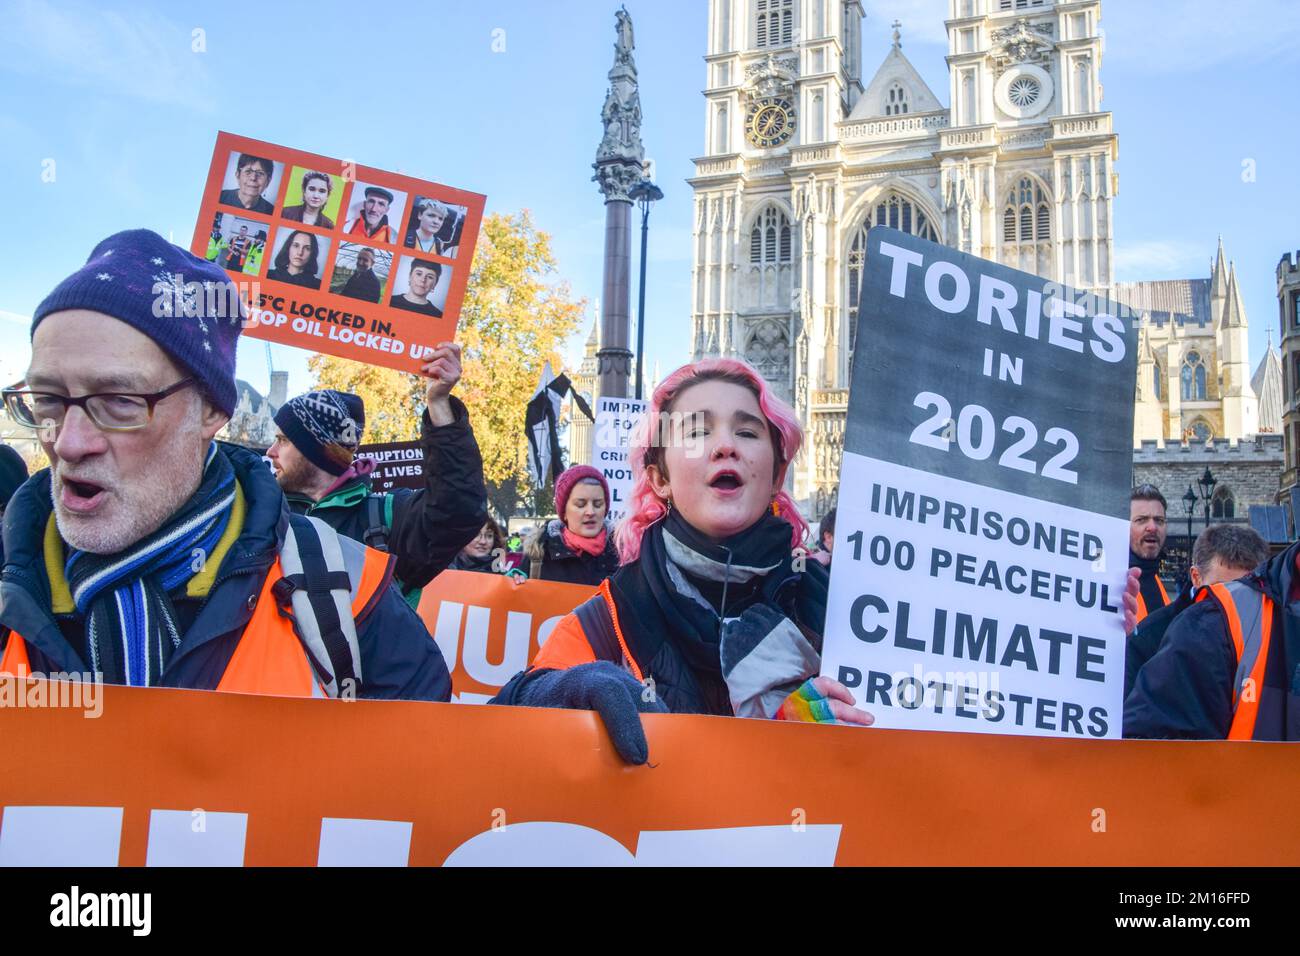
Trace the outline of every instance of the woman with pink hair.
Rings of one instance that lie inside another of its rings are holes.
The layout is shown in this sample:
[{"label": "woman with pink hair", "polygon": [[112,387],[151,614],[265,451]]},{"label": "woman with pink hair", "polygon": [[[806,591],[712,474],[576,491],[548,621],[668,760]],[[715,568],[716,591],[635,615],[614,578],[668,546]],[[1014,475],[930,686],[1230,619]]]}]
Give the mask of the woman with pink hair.
[{"label": "woman with pink hair", "polygon": [[740,361],[716,359],[689,364],[670,374],[654,392],[646,415],[634,432],[629,453],[634,482],[628,515],[614,532],[623,566],[600,585],[599,592],[554,629],[530,668],[502,690],[498,703],[598,709],[625,761],[642,764],[649,755],[638,712],[663,711],[866,724],[873,722],[842,684],[818,675],[829,578],[826,568],[805,558],[801,546],[809,528],[782,484],[803,439],[792,409],[777,397],[753,368]]}]

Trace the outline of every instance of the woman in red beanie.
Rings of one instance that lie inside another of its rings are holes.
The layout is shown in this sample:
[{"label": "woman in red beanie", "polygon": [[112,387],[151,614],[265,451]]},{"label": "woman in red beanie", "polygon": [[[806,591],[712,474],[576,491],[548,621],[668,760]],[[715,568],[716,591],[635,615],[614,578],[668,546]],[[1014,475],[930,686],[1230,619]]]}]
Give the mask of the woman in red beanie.
[{"label": "woman in red beanie", "polygon": [[531,578],[595,586],[619,568],[619,560],[612,530],[606,520],[610,499],[608,485],[599,470],[587,465],[577,465],[566,470],[556,480],[556,511],[560,517],[547,522],[524,543],[524,550]]}]

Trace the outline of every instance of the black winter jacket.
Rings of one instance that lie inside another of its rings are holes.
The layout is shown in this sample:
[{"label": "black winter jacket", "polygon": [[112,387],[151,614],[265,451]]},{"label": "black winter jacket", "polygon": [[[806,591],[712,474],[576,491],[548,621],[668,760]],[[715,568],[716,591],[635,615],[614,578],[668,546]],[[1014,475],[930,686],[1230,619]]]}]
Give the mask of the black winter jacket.
[{"label": "black winter jacket", "polygon": [[[1124,736],[1141,738],[1226,739],[1233,721],[1232,694],[1238,663],[1227,624],[1216,601],[1209,599],[1194,604],[1174,619],[1155,654],[1138,673],[1124,710]],[[1299,541],[1240,580],[1270,597],[1274,603],[1272,645],[1260,695],[1254,737],[1258,740],[1300,740],[1300,602],[1287,603],[1296,573],[1295,564],[1300,548]]]},{"label": "black winter jacket", "polygon": [[[424,456],[425,489],[396,489],[392,491],[392,520],[386,547],[397,560],[395,578],[404,592],[419,590],[449,565],[465,545],[475,538],[487,519],[482,459],[464,404],[454,396],[450,399],[455,419],[450,425],[434,427],[425,411],[421,420],[421,439]],[[358,478],[316,502],[302,495],[288,494],[289,507],[296,513],[318,517],[344,536],[363,542],[369,526],[366,499],[370,492],[370,478]]]},{"label": "black winter jacket", "polygon": [[1174,601],[1148,614],[1128,637],[1126,642],[1124,696],[1126,700],[1133,689],[1138,673],[1157,651],[1174,619],[1194,604],[1190,588],[1179,593]]},{"label": "black winter jacket", "polygon": [[533,565],[540,565],[540,579],[544,580],[595,586],[619,568],[619,560],[612,529],[606,521],[606,545],[603,552],[595,556],[573,551],[563,539],[564,524],[560,519],[552,519],[524,544],[524,570],[533,576]]}]

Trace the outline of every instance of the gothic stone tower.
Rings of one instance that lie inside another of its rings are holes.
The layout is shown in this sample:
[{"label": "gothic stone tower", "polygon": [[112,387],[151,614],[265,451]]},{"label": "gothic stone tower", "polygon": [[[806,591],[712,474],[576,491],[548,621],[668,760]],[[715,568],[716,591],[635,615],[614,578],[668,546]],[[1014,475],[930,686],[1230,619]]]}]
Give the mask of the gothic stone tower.
[{"label": "gothic stone tower", "polygon": [[1279,396],[1269,395],[1270,404],[1262,407],[1254,383],[1263,385],[1272,357],[1271,344],[1253,377],[1248,362],[1248,323],[1234,265],[1230,265],[1221,239],[1209,278],[1118,283],[1115,288],[1116,298],[1136,311],[1141,320],[1134,439],[1135,448],[1145,440],[1163,442],[1239,440],[1259,433],[1263,420],[1275,431],[1280,422]]},{"label": "gothic stone tower", "polygon": [[792,472],[793,492],[817,517],[832,504],[839,468],[866,230],[886,224],[1079,287],[1107,290],[1112,280],[1112,229],[1117,145],[1109,113],[1101,112],[1101,0],[949,0],[949,106],[945,107],[904,54],[900,25],[875,31],[866,45],[886,54],[868,84],[862,83],[862,11],[861,0],[710,0],[705,107],[705,152],[696,162],[693,289],[694,356],[737,356],[750,361],[797,410],[810,442]]}]

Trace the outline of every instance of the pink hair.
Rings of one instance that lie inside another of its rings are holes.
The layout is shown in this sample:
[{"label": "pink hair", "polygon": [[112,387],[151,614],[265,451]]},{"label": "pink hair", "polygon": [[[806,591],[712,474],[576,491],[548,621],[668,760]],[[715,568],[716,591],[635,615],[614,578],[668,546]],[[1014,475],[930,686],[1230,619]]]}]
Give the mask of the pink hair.
[{"label": "pink hair", "polygon": [[633,481],[628,514],[615,529],[615,540],[622,564],[630,563],[639,556],[642,538],[649,527],[668,513],[665,500],[656,494],[646,473],[647,457],[655,464],[664,443],[657,427],[663,413],[670,412],[677,397],[689,386],[712,380],[729,382],[747,388],[754,394],[774,436],[777,455],[777,475],[778,491],[774,500],[776,514],[792,526],[792,548],[800,545],[808,533],[808,526],[793,499],[778,485],[784,481],[787,468],[800,449],[803,439],[802,430],[791,407],[772,392],[765,381],[751,365],[732,359],[705,359],[682,367],[673,372],[655,389],[644,417],[634,428],[629,440],[629,452]]}]

